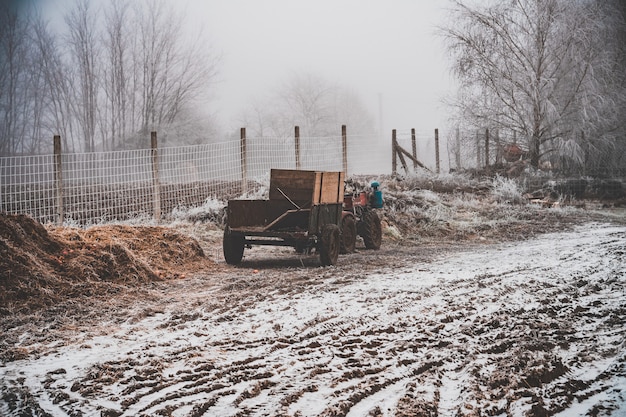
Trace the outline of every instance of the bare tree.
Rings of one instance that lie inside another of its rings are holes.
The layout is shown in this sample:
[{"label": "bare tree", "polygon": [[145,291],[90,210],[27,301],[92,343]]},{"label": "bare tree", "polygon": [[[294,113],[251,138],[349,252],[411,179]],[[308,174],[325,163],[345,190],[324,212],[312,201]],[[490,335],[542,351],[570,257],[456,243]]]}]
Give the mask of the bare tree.
[{"label": "bare tree", "polygon": [[543,154],[557,149],[579,159],[584,153],[577,140],[582,130],[591,125],[598,127],[610,118],[605,112],[589,117],[605,91],[602,87],[611,83],[610,74],[596,71],[609,63],[598,49],[599,44],[610,40],[603,38],[604,12],[597,1],[519,0],[503,2],[491,2],[486,5],[469,5],[466,1],[454,0],[451,24],[443,29],[453,61],[453,70],[460,83],[460,91],[456,105],[461,117],[483,127],[506,128],[517,132],[528,141],[531,165],[537,167]]},{"label": "bare tree", "polygon": [[49,30],[48,26],[41,16],[37,16],[33,24],[32,36],[37,52],[38,60],[45,82],[46,104],[44,116],[40,122],[41,138],[49,140],[50,136],[54,134],[60,135],[63,142],[63,149],[73,152],[81,148],[82,143],[75,143],[74,121],[73,90],[70,86],[72,82],[69,78],[63,62],[59,46],[60,42],[59,38]]},{"label": "bare tree", "polygon": [[104,63],[102,76],[104,93],[106,97],[106,103],[103,107],[102,121],[101,126],[105,147],[109,149],[116,149],[118,144],[122,142],[133,117],[131,113],[129,104],[132,94],[132,67],[131,56],[132,52],[130,39],[131,35],[127,28],[131,27],[130,5],[126,0],[111,1],[110,8],[104,11],[105,20],[102,44],[103,44]]},{"label": "bare tree", "polygon": [[17,10],[8,4],[2,4],[0,8],[0,139],[0,155],[9,155],[24,151],[27,132],[27,121],[29,117],[30,105],[28,98],[30,91],[28,80],[30,75],[29,60],[30,49],[27,41],[28,25],[27,20],[17,14]]},{"label": "bare tree", "polygon": [[141,15],[139,41],[141,61],[138,66],[141,70],[140,86],[141,100],[141,127],[145,132],[152,127],[174,122],[183,109],[200,96],[216,75],[219,60],[205,44],[201,36],[191,40],[184,37],[182,17],[161,0],[148,0],[145,12]]},{"label": "bare tree", "polygon": [[[173,138],[179,131],[186,136],[185,143],[196,143],[211,130],[212,119],[199,112],[195,103],[208,98],[220,59],[199,32],[194,38],[185,31],[184,16],[176,13],[164,0],[145,0],[141,2],[114,0],[102,5],[102,10],[95,10],[90,0],[77,0],[65,16],[65,31],[54,33],[35,8],[19,8],[0,3],[0,154],[30,153],[49,148],[52,134],[61,134],[65,149],[72,151],[90,151],[132,146],[134,138],[144,138],[148,129],[168,130]],[[97,18],[101,13],[105,19]]]},{"label": "bare tree", "polygon": [[252,104],[243,113],[238,121],[260,136],[266,135],[280,137],[287,137],[292,136],[294,126],[300,126],[301,136],[330,136],[339,135],[341,124],[348,124],[350,132],[356,134],[374,132],[373,118],[356,92],[336,85],[323,78],[310,73],[296,73],[276,89],[277,93],[271,96],[265,101],[253,100]]},{"label": "bare tree", "polygon": [[74,115],[80,127],[83,140],[83,150],[89,152],[95,149],[96,128],[98,108],[99,70],[98,54],[99,50],[98,46],[97,23],[94,12],[90,7],[89,0],[78,0],[75,7],[64,19],[68,29],[67,41],[71,51],[70,58],[73,65],[65,67],[71,77],[74,96],[72,101],[73,105]]},{"label": "bare tree", "polygon": [[329,82],[322,78],[310,73],[296,73],[286,81],[280,90],[279,95],[281,103],[284,108],[284,114],[291,119],[289,124],[292,126],[299,125],[304,136],[311,136],[333,134],[327,130],[333,117],[333,94],[336,89]]}]

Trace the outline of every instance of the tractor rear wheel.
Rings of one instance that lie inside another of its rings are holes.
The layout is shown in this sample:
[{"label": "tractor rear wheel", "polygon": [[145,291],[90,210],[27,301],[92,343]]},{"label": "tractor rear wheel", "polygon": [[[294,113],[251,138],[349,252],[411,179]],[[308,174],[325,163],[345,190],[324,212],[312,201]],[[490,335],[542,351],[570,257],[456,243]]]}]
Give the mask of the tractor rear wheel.
[{"label": "tractor rear wheel", "polygon": [[227,225],[224,231],[223,242],[223,252],[226,263],[232,265],[236,265],[240,263],[242,259],[244,250],[245,241],[245,237],[238,233],[233,233]]},{"label": "tractor rear wheel", "polygon": [[323,226],[318,246],[321,264],[324,266],[328,266],[336,264],[339,253],[341,236],[339,227],[334,224],[328,224]]},{"label": "tractor rear wheel", "polygon": [[341,233],[341,240],[340,253],[352,253],[355,251],[357,232],[356,222],[355,217],[351,214],[349,214],[344,216],[342,220]]},{"label": "tractor rear wheel", "polygon": [[380,219],[375,211],[367,210],[364,214],[360,223],[360,235],[362,236],[366,249],[379,249],[382,243],[382,228]]}]

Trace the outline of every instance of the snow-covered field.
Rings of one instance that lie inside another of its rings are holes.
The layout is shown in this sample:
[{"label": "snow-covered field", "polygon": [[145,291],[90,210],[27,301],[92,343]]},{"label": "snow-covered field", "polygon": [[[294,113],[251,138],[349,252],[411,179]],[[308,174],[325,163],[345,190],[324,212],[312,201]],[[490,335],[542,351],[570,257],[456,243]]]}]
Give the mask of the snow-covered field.
[{"label": "snow-covered field", "polygon": [[91,328],[51,328],[44,343],[25,332],[17,347],[31,353],[25,359],[0,363],[0,415],[205,416],[541,416],[626,416],[626,227],[591,222],[570,232],[554,233],[515,243],[471,245],[464,249],[426,253],[428,248],[399,246],[380,253],[367,251],[341,257],[337,267],[319,268],[290,253],[280,253],[288,260],[280,262],[264,258],[265,252],[250,251],[242,267],[227,267],[211,276],[199,276],[157,288],[161,295],[121,310],[126,320],[112,320],[105,316]]}]

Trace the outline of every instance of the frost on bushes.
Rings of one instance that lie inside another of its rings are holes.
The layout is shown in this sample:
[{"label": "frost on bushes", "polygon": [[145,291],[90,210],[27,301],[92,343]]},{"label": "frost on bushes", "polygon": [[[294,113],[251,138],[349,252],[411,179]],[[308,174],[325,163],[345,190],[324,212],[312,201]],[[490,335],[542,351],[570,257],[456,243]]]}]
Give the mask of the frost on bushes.
[{"label": "frost on bushes", "polygon": [[524,201],[523,195],[516,181],[512,179],[507,178],[497,175],[493,180],[491,188],[491,193],[495,200],[500,203],[519,204],[523,203]]},{"label": "frost on bushes", "polygon": [[178,207],[174,208],[171,214],[172,221],[186,221],[194,223],[197,222],[209,222],[217,224],[222,224],[224,221],[226,202],[212,198],[207,198],[202,206],[189,208],[187,207]]},{"label": "frost on bushes", "polygon": [[[438,192],[452,192],[458,189],[463,189],[472,187],[476,181],[472,180],[466,175],[458,173],[446,174],[436,174],[424,171],[411,173],[401,177],[397,177],[393,181],[395,184],[391,188],[400,188],[404,190],[430,190]],[[388,184],[380,184],[383,185],[390,185]]]}]

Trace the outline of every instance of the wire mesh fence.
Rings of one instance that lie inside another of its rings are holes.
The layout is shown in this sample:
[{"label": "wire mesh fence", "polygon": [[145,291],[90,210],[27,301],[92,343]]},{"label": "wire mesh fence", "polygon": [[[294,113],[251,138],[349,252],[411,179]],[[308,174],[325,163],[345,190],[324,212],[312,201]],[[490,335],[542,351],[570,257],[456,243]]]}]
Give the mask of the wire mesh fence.
[{"label": "wire mesh fence", "polygon": [[[363,135],[340,135],[324,137],[253,137],[201,145],[76,154],[55,153],[51,155],[0,157],[0,212],[29,215],[43,223],[61,223],[83,225],[138,219],[143,222],[166,219],[176,212],[202,206],[208,202],[256,195],[268,185],[271,168],[328,171],[343,171],[348,175],[412,174],[418,172],[437,174],[452,171],[484,171],[487,167],[489,173],[519,178],[520,186],[526,191],[540,187],[548,180],[564,173],[549,165],[527,175],[521,172],[528,167],[523,158],[524,146],[518,148],[519,155],[506,155],[506,146],[517,143],[518,138],[497,133],[486,140],[485,132],[470,131],[460,132],[418,131],[413,129],[395,131],[386,138],[379,134]],[[568,170],[566,186],[577,188],[570,193],[580,195],[590,187],[599,188],[598,195],[616,195],[615,189],[622,189],[621,181],[590,181],[586,175],[595,175],[602,178],[623,178],[626,173],[626,154],[614,152],[606,156],[605,163],[595,162],[578,171]],[[396,166],[394,161],[399,154],[403,155],[402,166]]]},{"label": "wire mesh fence", "polygon": [[177,209],[199,207],[209,199],[225,200],[255,193],[267,183],[271,168],[329,171],[345,171],[350,174],[382,174],[388,172],[389,151],[385,140],[376,135],[346,136],[339,135],[330,137],[303,137],[296,143],[295,138],[259,137],[203,145],[75,154],[7,157],[0,158],[0,212],[29,215],[43,223],[53,222],[85,225],[133,219],[147,220],[166,218]]}]

